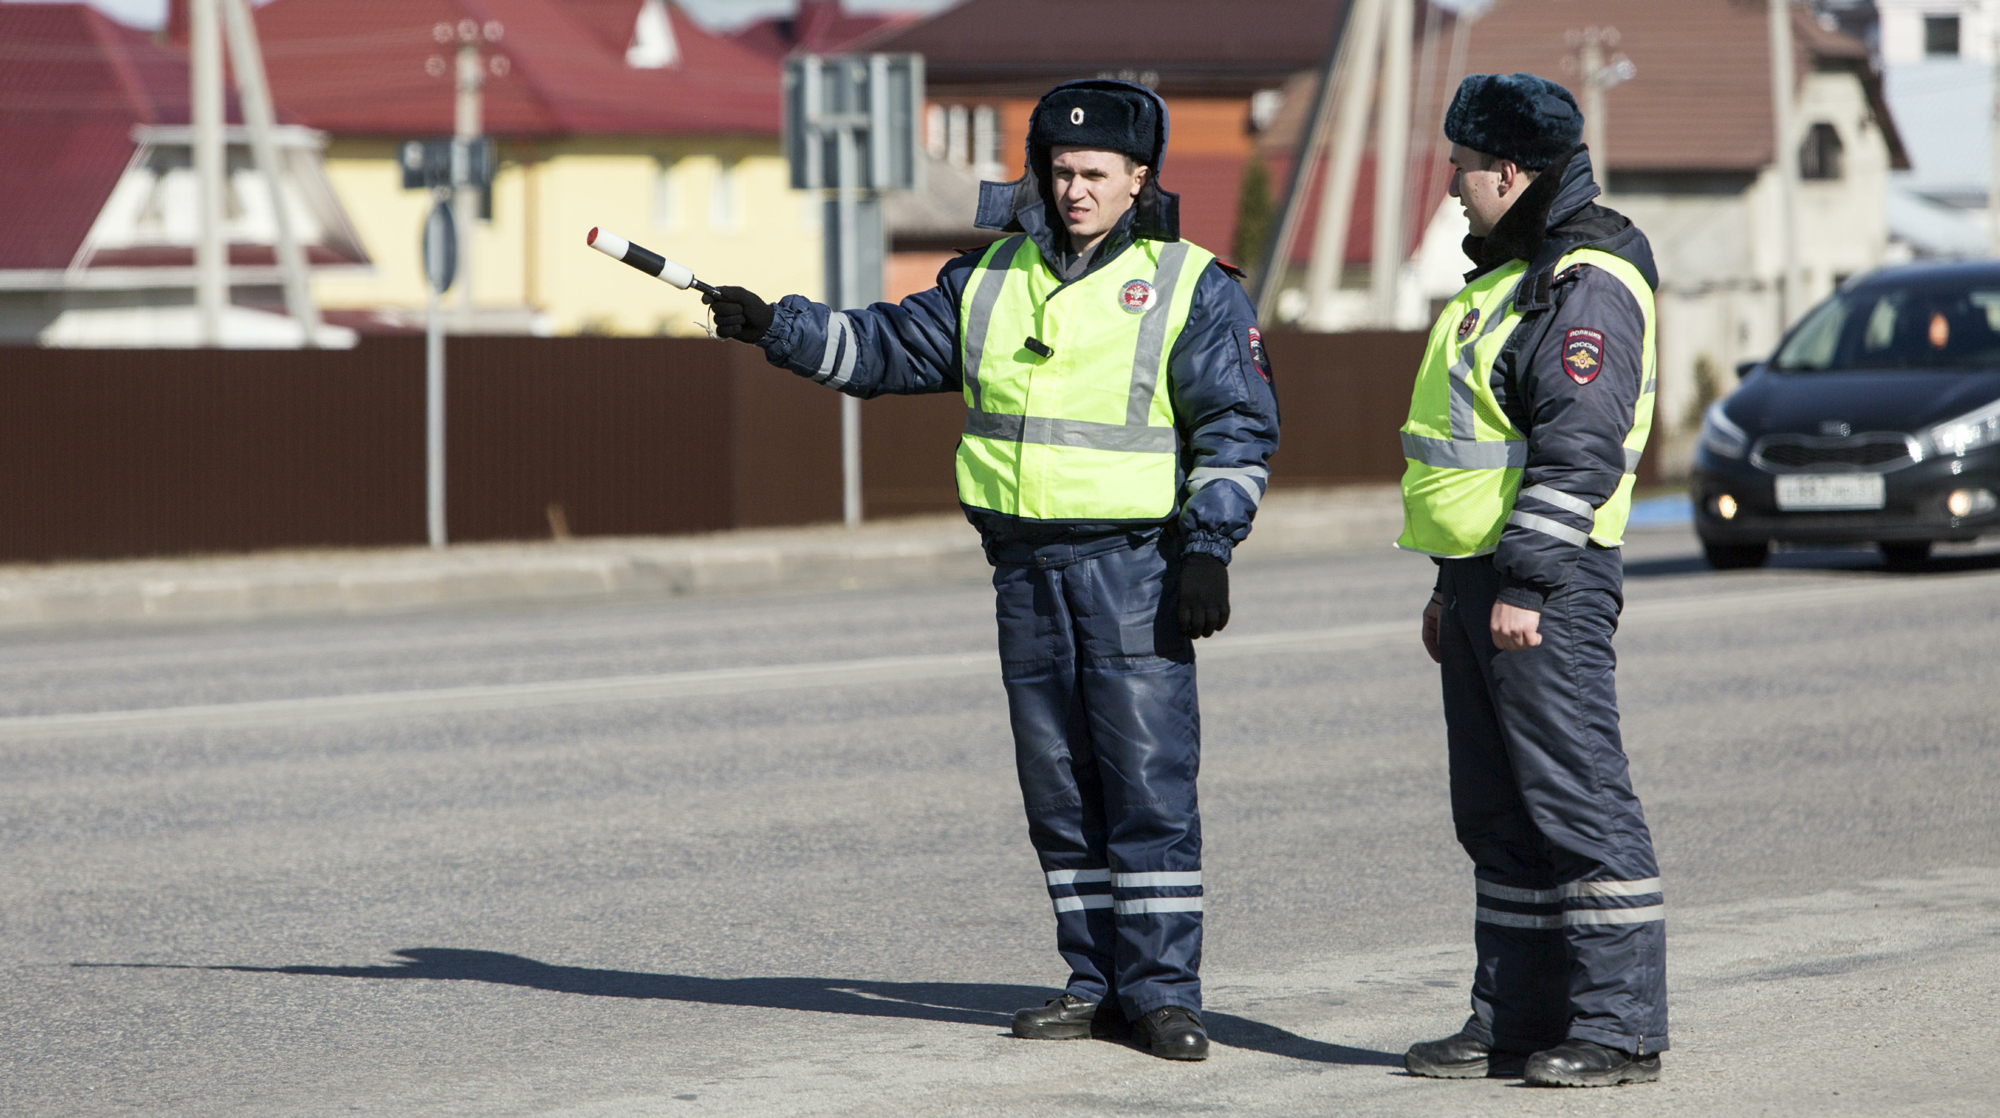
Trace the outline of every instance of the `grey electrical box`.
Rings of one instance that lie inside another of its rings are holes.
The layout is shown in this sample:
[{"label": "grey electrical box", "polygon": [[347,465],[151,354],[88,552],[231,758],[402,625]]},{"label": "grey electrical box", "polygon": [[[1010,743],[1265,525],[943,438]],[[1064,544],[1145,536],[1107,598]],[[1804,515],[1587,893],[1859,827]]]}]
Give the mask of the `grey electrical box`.
[{"label": "grey electrical box", "polygon": [[839,188],[838,132],[851,128],[855,139],[856,188],[871,191],[917,189],[920,171],[918,126],[925,98],[923,57],[916,54],[874,54],[841,56],[796,56],[786,61],[784,139],[793,189]]}]

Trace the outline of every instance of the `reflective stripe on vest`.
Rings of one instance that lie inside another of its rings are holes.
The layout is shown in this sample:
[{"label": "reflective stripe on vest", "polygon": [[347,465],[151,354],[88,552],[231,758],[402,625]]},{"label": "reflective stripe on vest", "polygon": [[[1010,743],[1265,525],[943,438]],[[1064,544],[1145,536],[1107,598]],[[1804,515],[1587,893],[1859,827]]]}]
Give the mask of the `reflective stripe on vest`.
[{"label": "reflective stripe on vest", "polygon": [[[1446,306],[1433,328],[1401,437],[1407,465],[1403,483],[1406,524],[1397,546],[1444,557],[1464,557],[1491,553],[1510,521],[1581,545],[1586,535],[1561,523],[1513,509],[1527,457],[1527,440],[1507,417],[1494,366],[1522,317],[1513,303],[1528,264],[1518,260],[1475,279]],[[1628,519],[1636,471],[1650,431],[1657,385],[1655,307],[1652,290],[1633,264],[1601,250],[1583,249],[1566,254],[1555,266],[1557,273],[1575,264],[1589,264],[1619,279],[1635,297],[1644,317],[1641,392],[1625,437],[1625,475],[1613,496],[1591,514],[1594,524],[1586,539],[1607,547],[1619,546]],[[1630,355],[1605,353],[1606,360],[1630,360]],[[1518,361],[1524,365],[1533,355],[1520,354]]]},{"label": "reflective stripe on vest", "polygon": [[1026,518],[1057,521],[1160,521],[1172,515],[1176,505],[1179,462],[1173,411],[1165,384],[1167,360],[1188,316],[1197,280],[1214,255],[1186,242],[1137,241],[1116,258],[1077,282],[1063,284],[1025,236],[1015,235],[992,245],[973,272],[961,308],[961,360],[968,413],[956,461],[960,501],[970,506]]}]

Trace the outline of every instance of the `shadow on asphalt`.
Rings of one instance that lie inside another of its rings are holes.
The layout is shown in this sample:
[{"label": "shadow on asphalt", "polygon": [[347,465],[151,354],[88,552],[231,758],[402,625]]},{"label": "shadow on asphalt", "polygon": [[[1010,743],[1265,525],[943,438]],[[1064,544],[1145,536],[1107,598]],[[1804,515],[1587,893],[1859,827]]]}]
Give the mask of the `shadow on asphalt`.
[{"label": "shadow on asphalt", "polygon": [[[663,1000],[1009,1027],[1014,1010],[1046,1001],[1060,992],[1040,987],[987,983],[914,982],[905,983],[798,977],[722,979],[553,965],[508,953],[452,948],[412,948],[395,952],[402,962],[376,966],[279,966],[77,963],[78,967],[199,970],[351,978],[473,981],[589,996]],[[1202,1017],[1215,1043],[1318,1063],[1401,1068],[1401,1055],[1316,1041],[1271,1025],[1228,1014],[1204,1011]]]}]

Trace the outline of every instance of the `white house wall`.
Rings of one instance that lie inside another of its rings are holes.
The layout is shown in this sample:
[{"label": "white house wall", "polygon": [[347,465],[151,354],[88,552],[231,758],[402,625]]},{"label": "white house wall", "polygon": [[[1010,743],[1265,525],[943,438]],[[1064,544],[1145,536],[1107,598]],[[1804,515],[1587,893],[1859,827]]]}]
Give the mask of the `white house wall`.
[{"label": "white house wall", "polygon": [[1890,65],[1919,61],[1924,58],[1924,17],[1958,15],[1960,19],[1960,57],[1990,62],[1994,56],[1995,35],[2000,29],[2000,0],[1876,0],[1879,21],[1880,53],[1885,64]]}]

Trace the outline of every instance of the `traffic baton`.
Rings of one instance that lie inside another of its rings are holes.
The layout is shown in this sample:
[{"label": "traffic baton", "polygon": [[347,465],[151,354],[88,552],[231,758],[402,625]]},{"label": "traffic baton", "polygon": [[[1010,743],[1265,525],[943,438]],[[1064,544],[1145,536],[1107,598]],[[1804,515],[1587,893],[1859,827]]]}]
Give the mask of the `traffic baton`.
[{"label": "traffic baton", "polygon": [[718,293],[714,287],[696,278],[691,269],[599,227],[593,227],[587,237],[587,244],[603,253],[676,288],[684,290],[691,288],[710,295]]}]

